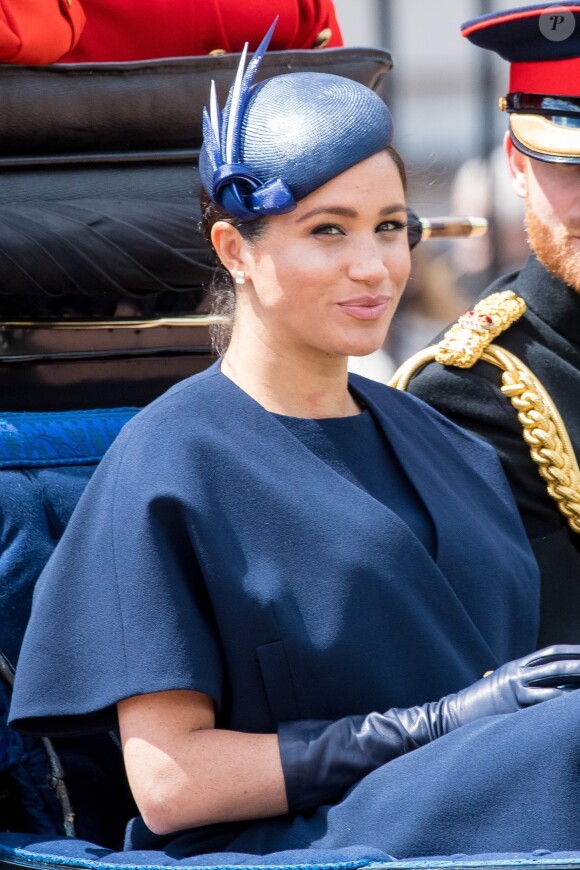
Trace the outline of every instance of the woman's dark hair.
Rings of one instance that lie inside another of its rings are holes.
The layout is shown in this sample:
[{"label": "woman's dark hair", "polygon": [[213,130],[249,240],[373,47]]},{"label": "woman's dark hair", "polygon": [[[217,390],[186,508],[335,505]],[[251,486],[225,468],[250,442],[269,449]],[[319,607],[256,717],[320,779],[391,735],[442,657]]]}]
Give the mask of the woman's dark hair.
[{"label": "woman's dark hair", "polygon": [[[219,355],[223,355],[227,349],[231,336],[236,299],[234,285],[231,275],[219,260],[211,240],[211,234],[214,224],[221,220],[229,223],[237,229],[244,240],[250,243],[257,241],[264,232],[270,217],[262,216],[250,221],[235,218],[223,210],[213,202],[202,187],[200,194],[201,217],[200,229],[216,260],[216,269],[210,285],[211,303],[211,314],[220,318],[217,322],[210,325],[210,335],[214,351]],[[390,145],[385,149],[392,159],[398,171],[405,194],[407,191],[407,173],[403,159],[395,148]]]},{"label": "woman's dark hair", "polygon": [[392,159],[398,171],[405,195],[407,194],[408,184],[407,170],[403,159],[399,152],[391,145],[389,145],[385,149]]}]

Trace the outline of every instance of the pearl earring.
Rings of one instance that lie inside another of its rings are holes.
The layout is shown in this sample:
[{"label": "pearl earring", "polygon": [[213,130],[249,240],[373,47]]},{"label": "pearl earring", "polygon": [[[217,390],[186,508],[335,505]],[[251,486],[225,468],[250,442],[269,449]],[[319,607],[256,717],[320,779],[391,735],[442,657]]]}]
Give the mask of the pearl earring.
[{"label": "pearl earring", "polygon": [[238,269],[235,273],[235,283],[238,285],[244,285],[245,283],[245,272]]}]

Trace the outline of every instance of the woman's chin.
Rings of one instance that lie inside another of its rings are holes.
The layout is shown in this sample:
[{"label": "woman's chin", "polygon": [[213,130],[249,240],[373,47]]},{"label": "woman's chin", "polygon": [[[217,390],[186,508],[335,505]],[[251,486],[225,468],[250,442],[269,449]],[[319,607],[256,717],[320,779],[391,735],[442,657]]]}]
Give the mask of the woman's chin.
[{"label": "woman's chin", "polygon": [[382,334],[374,337],[367,336],[363,339],[345,341],[341,349],[342,355],[353,357],[364,357],[369,355],[382,348],[386,335]]},{"label": "woman's chin", "polygon": [[335,357],[366,357],[383,347],[387,332],[387,328],[376,328],[372,329],[332,330],[326,336],[326,340],[318,345],[319,349],[324,349],[325,354]]}]

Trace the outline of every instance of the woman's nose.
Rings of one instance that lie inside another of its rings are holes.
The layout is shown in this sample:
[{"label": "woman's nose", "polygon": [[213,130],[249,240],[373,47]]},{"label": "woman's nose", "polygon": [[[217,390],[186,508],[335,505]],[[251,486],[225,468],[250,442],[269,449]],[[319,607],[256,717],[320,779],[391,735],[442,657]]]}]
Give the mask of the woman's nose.
[{"label": "woman's nose", "polygon": [[388,273],[388,269],[383,256],[376,243],[372,240],[371,242],[361,243],[353,247],[351,254],[349,265],[349,276],[354,280],[369,283],[377,283],[385,279]]}]

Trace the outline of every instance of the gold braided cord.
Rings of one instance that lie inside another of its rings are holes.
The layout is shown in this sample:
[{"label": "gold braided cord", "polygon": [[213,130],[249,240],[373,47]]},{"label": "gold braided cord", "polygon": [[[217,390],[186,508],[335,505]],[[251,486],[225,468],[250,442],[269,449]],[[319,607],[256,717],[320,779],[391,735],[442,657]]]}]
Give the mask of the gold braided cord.
[{"label": "gold braided cord", "polygon": [[494,365],[502,370],[502,391],[510,400],[517,413],[523,432],[523,436],[530,449],[530,454],[547,486],[548,493],[557,504],[560,511],[567,519],[569,527],[576,533],[580,533],[580,469],[566,427],[552,399],[539,380],[520,359],[508,351],[495,345],[490,345],[482,354],[481,359]]},{"label": "gold braided cord", "polygon": [[[520,359],[510,352],[491,343],[479,355],[480,359],[493,365],[502,370],[502,392],[509,398],[521,424],[524,438],[530,449],[530,454],[547,486],[547,491],[567,520],[569,526],[575,533],[580,533],[580,469],[564,423],[552,399],[540,381]],[[388,384],[400,390],[406,390],[413,375],[425,365],[438,357],[439,345],[433,345],[415,354],[399,367]]]},{"label": "gold braided cord", "polygon": [[413,374],[426,364],[434,359],[441,364],[467,368],[472,367],[495,338],[509,327],[525,313],[526,307],[525,301],[511,290],[505,290],[489,295],[478,302],[472,310],[464,312],[447,331],[439,343],[416,353],[400,366],[391,379],[390,385],[402,390],[406,389]]},{"label": "gold braided cord", "polygon": [[414,374],[422,368],[428,363],[434,360],[438,350],[438,345],[433,345],[416,353],[405,361],[396,371],[391,378],[388,385],[400,390],[406,391],[409,383]]}]

